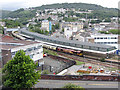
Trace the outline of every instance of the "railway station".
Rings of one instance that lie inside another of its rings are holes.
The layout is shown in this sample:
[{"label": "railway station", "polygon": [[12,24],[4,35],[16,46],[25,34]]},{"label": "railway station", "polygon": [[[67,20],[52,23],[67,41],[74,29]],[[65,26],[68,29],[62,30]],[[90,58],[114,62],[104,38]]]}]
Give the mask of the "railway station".
[{"label": "railway station", "polygon": [[86,42],[81,42],[69,40],[67,40],[63,39],[65,40],[53,38],[49,36],[38,34],[39,33],[30,32],[25,29],[21,29],[20,32],[23,34],[34,37],[35,39],[41,41],[43,44],[48,45],[55,48],[59,47],[65,49],[69,49],[83,51],[83,55],[95,56],[96,57],[101,57],[101,56],[105,58],[109,58],[113,56],[116,50],[117,50],[116,47],[107,45],[103,45],[90,43]]}]

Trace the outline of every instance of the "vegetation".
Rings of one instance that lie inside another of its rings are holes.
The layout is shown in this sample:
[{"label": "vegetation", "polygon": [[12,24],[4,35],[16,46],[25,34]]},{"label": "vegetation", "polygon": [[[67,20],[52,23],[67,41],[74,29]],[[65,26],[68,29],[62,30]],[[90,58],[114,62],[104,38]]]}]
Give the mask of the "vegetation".
[{"label": "vegetation", "polygon": [[0,67],[0,87],[2,84],[2,69]]},{"label": "vegetation", "polygon": [[105,58],[101,58],[100,60],[101,62],[105,62]]},{"label": "vegetation", "polygon": [[111,22],[111,19],[110,18],[106,18],[104,22]]},{"label": "vegetation", "polygon": [[92,4],[80,3],[67,3],[57,4],[59,3],[55,4],[43,5],[39,7],[35,7],[35,9],[39,9],[43,10],[49,8],[73,8],[77,9],[80,8],[82,10],[87,10],[85,9],[92,10],[103,10],[103,9],[111,11],[112,10],[113,10],[113,11],[117,9],[112,9],[105,8],[99,5]]},{"label": "vegetation", "polygon": [[76,61],[76,65],[80,65],[85,63],[83,62],[81,62],[77,60],[74,61]]},{"label": "vegetation", "polygon": [[41,30],[39,26],[35,26],[31,25],[30,24],[29,29],[31,32],[36,32],[41,34],[48,35],[50,33],[46,30]]},{"label": "vegetation", "polygon": [[64,32],[64,28],[63,27],[62,32]]},{"label": "vegetation", "polygon": [[[99,5],[92,4],[80,3],[64,3],[60,4],[57,4],[43,5],[39,7],[35,7],[36,10],[39,9],[43,10],[49,8],[72,8],[79,9],[79,7],[82,11],[93,10],[94,10],[92,13],[88,14],[87,15],[88,18],[97,18],[95,17],[101,18],[105,18],[118,16],[118,9],[114,8],[106,8]],[[87,14],[76,14],[81,16],[78,16],[82,18],[84,17],[85,19],[86,15]],[[71,15],[73,15],[73,12],[70,12]]]},{"label": "vegetation", "polygon": [[43,52],[44,53],[46,53],[52,55],[58,56],[57,52],[51,51],[53,50],[45,49],[44,47]]},{"label": "vegetation", "polygon": [[45,70],[41,73],[44,74],[49,74],[49,71],[47,70]]},{"label": "vegetation", "polygon": [[[20,18],[18,19],[22,22],[20,23],[26,23],[27,21],[28,20],[34,17],[35,17],[37,9],[38,10],[42,10],[50,8],[56,9],[54,8],[70,8],[68,9],[75,8],[76,10],[80,9],[80,11],[84,11],[93,10],[92,13],[87,14],[87,18],[99,18],[100,20],[107,19],[104,21],[110,21],[109,18],[113,17],[117,17],[118,15],[118,9],[116,8],[106,8],[99,5],[92,4],[80,3],[63,3],[61,4],[57,4],[43,5],[39,7],[34,7],[33,9],[35,10],[25,10],[22,8],[15,11],[9,12],[5,14],[7,15],[4,15],[4,18],[9,18],[7,17],[16,18]],[[67,12],[65,13],[68,13],[68,16],[72,15],[70,16],[76,15],[78,17],[82,18],[86,18],[86,14],[84,13],[80,14],[82,13],[75,13],[73,11]],[[78,18],[64,17],[64,14],[58,14],[58,17],[62,17],[63,16],[65,21],[76,21],[77,19]],[[51,18],[48,18],[48,20],[51,20]],[[45,13],[45,11],[42,12]]]},{"label": "vegetation", "polygon": [[21,24],[21,23],[16,20],[9,20],[5,19],[1,21],[5,22],[5,27],[10,28],[15,28],[22,25]]},{"label": "vegetation", "polygon": [[76,89],[84,90],[85,90],[85,89],[79,86],[69,83],[67,84],[62,88],[64,88],[68,90],[72,90],[73,89],[78,90]]},{"label": "vegetation", "polygon": [[91,23],[92,24],[99,23],[103,20],[91,20],[90,24]]},{"label": "vegetation", "polygon": [[35,10],[25,10],[22,8],[20,9],[19,9],[15,11],[9,13],[6,17],[17,18],[31,18],[35,16],[36,12]]},{"label": "vegetation", "polygon": [[52,21],[52,18],[50,17],[47,18],[48,21]]},{"label": "vegetation", "polygon": [[112,34],[110,33],[115,34],[120,34],[120,30],[116,29],[112,29],[108,31],[99,31],[99,33],[106,34]]},{"label": "vegetation", "polygon": [[59,29],[60,27],[59,22],[58,24],[52,25],[52,29],[51,33],[52,33],[56,31],[56,29]]},{"label": "vegetation", "polygon": [[39,71],[35,71],[36,67],[37,69],[38,62],[36,65],[34,62],[30,57],[31,56],[26,56],[23,50],[18,51],[15,55],[15,56],[12,60],[8,61],[8,63],[4,66],[3,71],[3,76],[4,74],[3,79],[3,85],[6,87],[15,88],[19,89],[17,88],[30,88],[34,86],[40,77],[40,73]]},{"label": "vegetation", "polygon": [[5,10],[0,10],[0,16],[1,18],[5,18],[5,16],[9,14],[11,11]]},{"label": "vegetation", "polygon": [[65,17],[62,19],[66,21],[64,22],[74,22],[78,20],[78,18],[74,18],[70,17],[66,18],[68,17]]},{"label": "vegetation", "polygon": [[1,25],[0,27],[0,33],[3,34],[3,31],[4,29]]},{"label": "vegetation", "polygon": [[120,34],[120,30],[116,29],[112,29],[108,31],[110,32],[108,33],[116,34]]}]

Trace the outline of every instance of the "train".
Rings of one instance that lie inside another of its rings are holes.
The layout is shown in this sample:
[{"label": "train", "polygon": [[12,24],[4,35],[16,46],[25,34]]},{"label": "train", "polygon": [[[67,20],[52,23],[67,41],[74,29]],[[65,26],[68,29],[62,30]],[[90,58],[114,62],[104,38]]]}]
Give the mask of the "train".
[{"label": "train", "polygon": [[59,52],[67,53],[68,54],[75,55],[83,57],[83,51],[81,50],[75,50],[68,48],[61,47],[50,45],[48,45],[44,44],[43,47],[47,49],[53,50]]},{"label": "train", "polygon": [[31,40],[31,41],[35,40],[35,38],[27,35],[21,34],[16,31],[12,31],[12,35],[17,38],[21,40]]}]

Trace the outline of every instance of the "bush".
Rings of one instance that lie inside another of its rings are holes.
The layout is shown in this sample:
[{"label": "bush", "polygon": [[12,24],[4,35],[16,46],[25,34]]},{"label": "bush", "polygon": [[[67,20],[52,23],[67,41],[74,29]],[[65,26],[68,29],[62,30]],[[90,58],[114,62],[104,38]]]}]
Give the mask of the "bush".
[{"label": "bush", "polygon": [[62,88],[67,88],[67,90],[75,89],[84,90],[85,90],[85,89],[79,86],[69,83],[67,84]]},{"label": "bush", "polygon": [[105,58],[101,58],[100,60],[101,62],[105,62]]},{"label": "bush", "polygon": [[45,70],[41,73],[44,74],[49,74],[49,71],[47,70]]}]

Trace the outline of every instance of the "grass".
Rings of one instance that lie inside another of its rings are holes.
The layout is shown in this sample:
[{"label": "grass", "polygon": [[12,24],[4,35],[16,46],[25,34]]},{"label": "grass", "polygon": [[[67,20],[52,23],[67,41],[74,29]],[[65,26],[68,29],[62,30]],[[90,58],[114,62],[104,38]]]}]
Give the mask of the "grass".
[{"label": "grass", "polygon": [[82,62],[75,60],[76,61],[76,65],[81,65],[85,63],[83,62]]},{"label": "grass", "polygon": [[58,56],[57,52],[55,52],[51,50],[43,48],[43,52],[48,54]]},{"label": "grass", "polygon": [[119,70],[116,68],[110,68],[110,70],[114,71],[115,70]]}]

